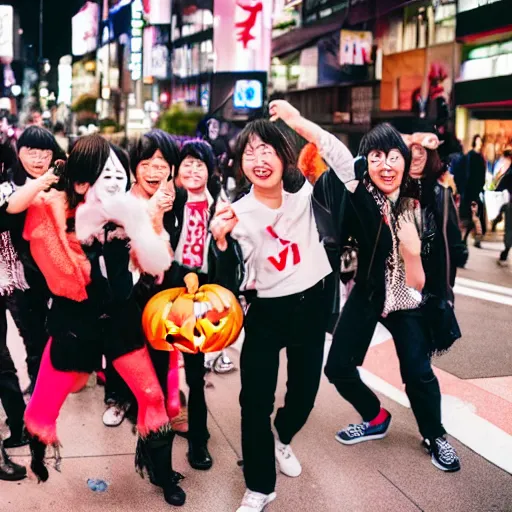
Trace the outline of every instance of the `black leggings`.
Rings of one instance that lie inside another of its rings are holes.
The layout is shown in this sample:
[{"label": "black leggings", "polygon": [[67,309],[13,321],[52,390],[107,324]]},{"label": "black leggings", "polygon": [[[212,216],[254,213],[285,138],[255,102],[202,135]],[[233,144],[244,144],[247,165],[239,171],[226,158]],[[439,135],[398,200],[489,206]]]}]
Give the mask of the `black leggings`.
[{"label": "black leggings", "polygon": [[278,410],[275,421],[275,428],[282,443],[289,444],[306,422],[314,405],[320,382],[323,361],[324,345],[329,309],[325,296],[323,280],[312,288],[304,292],[280,298],[256,299],[250,305],[246,319],[244,344],[242,350],[240,366],[241,370],[242,447],[244,463],[244,475],[248,489],[268,495],[275,490],[276,475],[274,446],[274,438],[271,427],[271,416],[273,412],[281,349],[286,348],[288,376],[287,389],[284,406]]},{"label": "black leggings", "polygon": [[[422,436],[431,439],[444,435],[445,431],[441,421],[441,395],[438,381],[432,370],[429,352],[429,342],[422,309],[396,312],[379,321],[389,330],[393,338],[400,363],[400,368],[402,379]],[[326,366],[325,372],[330,381],[335,385],[338,391],[361,415],[364,421],[370,421],[378,415],[381,405],[379,400],[373,391],[362,381],[356,366],[348,366],[341,368],[335,362],[341,359],[340,351],[344,349],[342,342],[332,345]]]}]

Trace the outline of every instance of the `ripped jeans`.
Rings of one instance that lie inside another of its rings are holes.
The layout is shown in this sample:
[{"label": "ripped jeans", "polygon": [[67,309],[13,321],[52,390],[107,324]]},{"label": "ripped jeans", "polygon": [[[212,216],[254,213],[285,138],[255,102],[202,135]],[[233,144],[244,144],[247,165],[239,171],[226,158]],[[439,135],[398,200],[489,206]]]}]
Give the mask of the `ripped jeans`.
[{"label": "ripped jeans", "polygon": [[[430,346],[424,317],[421,309],[406,311],[400,311],[389,314],[387,318],[381,318],[380,322],[388,329],[393,338],[400,364],[401,377],[421,434],[425,438],[433,439],[445,434],[441,419],[441,394],[438,379],[433,373],[429,353]],[[370,388],[361,380],[357,367],[345,367],[342,372],[338,367],[335,375],[329,373],[329,360],[326,367],[326,374],[331,382],[335,385],[338,391],[361,415],[364,421],[370,421],[378,415],[381,406],[380,401]],[[329,358],[334,355],[330,353]]]}]

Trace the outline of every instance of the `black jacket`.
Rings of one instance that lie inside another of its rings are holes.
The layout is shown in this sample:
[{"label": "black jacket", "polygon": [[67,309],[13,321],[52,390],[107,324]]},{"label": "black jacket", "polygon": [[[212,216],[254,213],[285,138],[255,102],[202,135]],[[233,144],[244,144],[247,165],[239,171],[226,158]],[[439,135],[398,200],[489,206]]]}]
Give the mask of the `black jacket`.
[{"label": "black jacket", "polygon": [[425,272],[426,280],[424,292],[428,295],[453,302],[454,296],[452,289],[455,283],[456,272],[457,268],[462,267],[466,264],[468,257],[467,246],[463,243],[459,225],[459,220],[451,189],[436,182],[432,187],[423,194],[422,203],[423,234],[422,239],[422,261]]}]

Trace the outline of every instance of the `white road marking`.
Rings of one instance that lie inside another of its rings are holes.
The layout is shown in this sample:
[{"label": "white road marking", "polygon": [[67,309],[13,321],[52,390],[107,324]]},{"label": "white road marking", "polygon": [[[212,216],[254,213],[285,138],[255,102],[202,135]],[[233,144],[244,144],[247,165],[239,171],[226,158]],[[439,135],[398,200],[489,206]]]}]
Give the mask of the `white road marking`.
[{"label": "white road marking", "polygon": [[457,294],[497,303],[512,306],[512,296],[505,295],[501,295],[482,290],[482,289],[471,288],[455,284],[454,288],[454,292]]},{"label": "white road marking", "polygon": [[473,288],[483,290],[490,292],[499,294],[512,296],[512,288],[503,286],[496,285],[489,283],[460,277],[456,279],[456,286],[459,285],[465,287]]},{"label": "white road marking", "polygon": [[[468,447],[492,463],[511,474],[512,474],[512,460],[509,455],[512,451],[512,436],[502,430],[488,421],[478,416],[474,411],[474,406],[470,403],[466,403],[455,397],[442,394],[442,415],[444,427],[449,434]],[[404,407],[411,408],[406,393],[363,368],[359,368],[362,379],[366,384]],[[464,459],[461,464],[464,465]]]}]

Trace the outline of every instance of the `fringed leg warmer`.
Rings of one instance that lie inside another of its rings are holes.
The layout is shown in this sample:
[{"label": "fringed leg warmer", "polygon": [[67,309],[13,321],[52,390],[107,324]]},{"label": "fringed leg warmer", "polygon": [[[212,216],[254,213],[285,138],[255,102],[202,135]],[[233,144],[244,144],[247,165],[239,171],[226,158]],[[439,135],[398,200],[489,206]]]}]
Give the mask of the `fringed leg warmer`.
[{"label": "fringed leg warmer", "polygon": [[25,412],[25,425],[31,437],[30,446],[32,458],[31,468],[40,481],[46,481],[48,477],[48,472],[45,466],[44,461],[46,446],[51,445],[56,449],[55,462],[56,469],[60,469],[59,442],[56,430],[57,417],[68,395],[82,383],[88,379],[88,374],[79,372],[65,372],[55,369],[51,361],[50,351],[52,342],[51,338],[44,351],[38,376],[33,394]]}]

